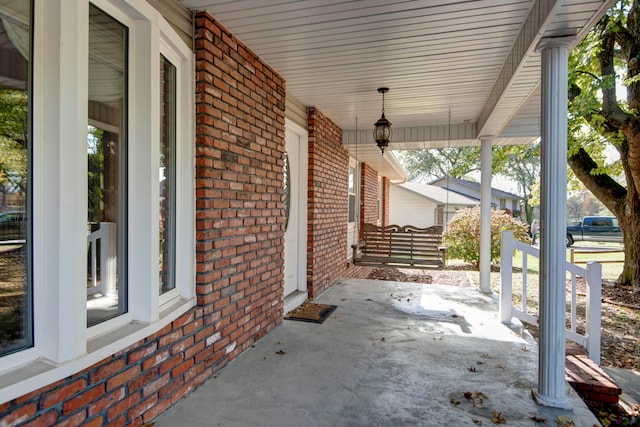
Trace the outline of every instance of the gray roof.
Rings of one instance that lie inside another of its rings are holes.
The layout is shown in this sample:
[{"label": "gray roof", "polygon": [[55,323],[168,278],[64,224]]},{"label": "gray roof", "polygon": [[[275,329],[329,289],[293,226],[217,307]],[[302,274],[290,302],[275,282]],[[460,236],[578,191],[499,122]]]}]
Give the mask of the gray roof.
[{"label": "gray roof", "polygon": [[[457,178],[449,177],[444,177],[433,180],[428,184],[438,186],[446,185],[447,179],[450,182],[459,184],[471,188],[479,193],[481,184],[478,182],[476,182]],[[501,190],[492,187],[491,191],[493,197],[502,198],[514,199],[519,200],[525,199],[521,196]]]},{"label": "gray roof", "polygon": [[475,206],[480,204],[480,200],[462,195],[458,193],[437,186],[414,182],[407,182],[397,186],[403,189],[417,194],[420,196],[430,199],[440,204],[444,204],[468,206]]}]

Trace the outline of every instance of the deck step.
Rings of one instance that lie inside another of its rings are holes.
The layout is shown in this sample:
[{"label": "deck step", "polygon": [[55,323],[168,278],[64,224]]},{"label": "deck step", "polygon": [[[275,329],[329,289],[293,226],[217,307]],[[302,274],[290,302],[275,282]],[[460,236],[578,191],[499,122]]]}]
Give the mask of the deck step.
[{"label": "deck step", "polygon": [[618,407],[620,397],[622,390],[608,374],[603,369],[590,359],[584,350],[578,346],[572,343],[567,343],[566,350],[566,361],[565,376],[567,381],[590,408],[603,408],[614,409]]}]

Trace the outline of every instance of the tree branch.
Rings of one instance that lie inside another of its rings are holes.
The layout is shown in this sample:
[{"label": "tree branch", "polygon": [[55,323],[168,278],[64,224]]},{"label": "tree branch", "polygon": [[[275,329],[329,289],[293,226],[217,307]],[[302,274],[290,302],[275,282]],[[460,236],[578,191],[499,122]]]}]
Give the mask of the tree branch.
[{"label": "tree branch", "polygon": [[574,173],[580,180],[606,207],[617,215],[623,206],[627,194],[627,190],[608,175],[604,174],[594,175],[591,172],[599,166],[597,164],[583,148],[579,148],[578,152],[568,157],[568,163]]}]

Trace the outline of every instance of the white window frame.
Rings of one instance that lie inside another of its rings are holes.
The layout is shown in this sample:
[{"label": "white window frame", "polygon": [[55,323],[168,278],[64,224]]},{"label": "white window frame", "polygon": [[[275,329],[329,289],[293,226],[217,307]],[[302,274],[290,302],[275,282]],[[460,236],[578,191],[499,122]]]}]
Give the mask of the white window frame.
[{"label": "white window frame", "polygon": [[[96,0],[90,1],[129,28],[128,143],[128,313],[89,328],[86,324],[87,179],[86,140],[88,120],[88,22],[89,0],[34,0],[33,97],[33,253],[34,347],[0,358],[0,402],[7,401],[80,371],[160,330],[195,305],[195,185],[194,120],[195,74],[194,55],[157,10],[143,0]],[[159,278],[158,274],[159,190],[158,186],[160,115],[160,53],[175,64],[178,74],[178,94],[176,173],[177,177],[176,290],[161,300],[158,292]]]}]

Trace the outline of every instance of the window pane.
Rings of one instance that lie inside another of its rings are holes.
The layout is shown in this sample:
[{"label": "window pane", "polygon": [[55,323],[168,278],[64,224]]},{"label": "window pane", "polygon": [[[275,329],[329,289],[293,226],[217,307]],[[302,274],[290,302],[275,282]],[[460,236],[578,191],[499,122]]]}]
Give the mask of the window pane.
[{"label": "window pane", "polygon": [[127,167],[126,87],[127,83],[127,28],[95,6],[90,5],[89,14],[89,125],[87,141],[88,167],[88,215],[87,232],[88,236],[87,291],[87,325],[91,326],[127,312],[126,259],[127,211],[126,207]]},{"label": "window pane", "polygon": [[176,68],[162,54],[160,59],[161,85],[160,91],[161,121],[160,144],[159,196],[160,202],[159,228],[160,232],[159,240],[160,246],[159,261],[160,287],[159,292],[162,294],[175,288],[175,224],[176,198],[175,185],[176,175],[175,171],[176,165],[175,151],[176,143]]},{"label": "window pane", "polygon": [[31,1],[3,1],[0,10],[0,122],[0,355],[33,346],[32,319],[32,293],[30,267],[31,250],[30,191],[31,166],[30,129],[31,122],[30,103]]}]

